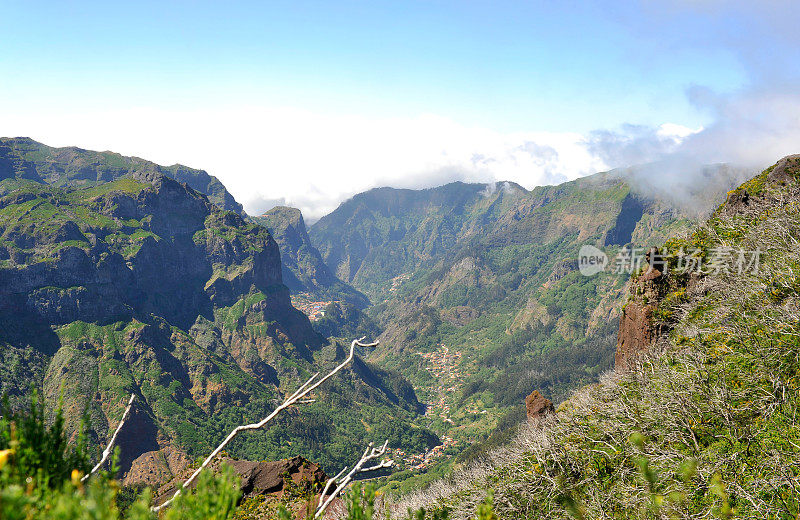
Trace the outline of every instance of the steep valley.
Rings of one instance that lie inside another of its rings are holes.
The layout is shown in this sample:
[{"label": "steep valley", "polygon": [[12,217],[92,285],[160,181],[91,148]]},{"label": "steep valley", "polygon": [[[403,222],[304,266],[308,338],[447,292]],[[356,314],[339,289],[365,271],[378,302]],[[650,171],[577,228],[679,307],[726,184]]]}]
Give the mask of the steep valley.
[{"label": "steep valley", "polygon": [[[431,512],[447,511],[450,518],[471,519],[488,494],[493,497],[494,511],[499,518],[792,518],[800,514],[800,500],[797,488],[800,436],[798,426],[798,288],[796,270],[800,256],[800,156],[788,156],[727,194],[725,202],[688,234],[667,238],[654,260],[632,278],[616,347],[616,370],[579,389],[552,412],[532,419],[476,465],[457,468],[452,476],[426,488],[417,485],[403,500],[389,507],[395,515],[420,506]],[[744,251],[751,261],[741,264],[729,251]],[[688,253],[703,264],[684,262]],[[726,269],[718,266],[720,257],[731,263]]]},{"label": "steep valley", "polygon": [[[615,171],[529,191],[513,183],[481,184],[454,183],[426,190],[375,189],[355,196],[308,229],[297,209],[279,207],[249,218],[216,178],[181,166],[165,167],[107,152],[51,148],[27,139],[0,140],[0,332],[2,389],[18,407],[34,386],[53,407],[62,398],[71,432],[88,416],[93,445],[102,444],[132,391],[141,402],[119,440],[126,483],[154,484],[169,478],[215,445],[233,427],[262,417],[314,370],[343,359],[345,346],[355,337],[381,337],[375,352],[360,352],[352,368],[320,391],[315,403],[291,411],[269,430],[241,438],[230,451],[235,457],[271,459],[301,455],[331,470],[347,463],[366,441],[387,439],[400,465],[386,489],[405,490],[475,457],[505,439],[525,417],[524,397],[536,389],[557,404],[613,366],[618,324],[634,265],[624,259],[627,245],[638,254],[689,228],[703,211],[646,195],[629,171]],[[608,254],[608,269],[594,276],[582,276],[577,261],[579,248],[589,243]],[[708,210],[737,179],[729,170],[710,169],[715,188],[699,196]]]},{"label": "steep valley", "polygon": [[[723,168],[709,170],[712,189],[702,194],[689,212],[671,200],[651,198],[638,189],[629,171],[603,173],[560,185],[542,187],[529,191],[510,182],[493,185],[456,183],[427,190],[376,189],[353,197],[311,227],[309,236],[333,271],[370,297],[373,304],[366,312],[381,326],[383,344],[370,359],[407,376],[428,406],[425,424],[442,436],[455,439],[450,455],[461,453],[458,460],[467,460],[494,443],[525,417],[523,401],[535,389],[559,403],[575,389],[597,380],[600,374],[613,366],[619,316],[627,295],[626,288],[633,266],[625,257],[625,246],[633,247],[640,263],[646,249],[688,229],[700,214],[706,213],[740,177]],[[607,270],[595,276],[582,276],[578,269],[578,249],[586,243],[603,249],[610,259]],[[477,444],[494,432],[498,432],[489,444]]]}]

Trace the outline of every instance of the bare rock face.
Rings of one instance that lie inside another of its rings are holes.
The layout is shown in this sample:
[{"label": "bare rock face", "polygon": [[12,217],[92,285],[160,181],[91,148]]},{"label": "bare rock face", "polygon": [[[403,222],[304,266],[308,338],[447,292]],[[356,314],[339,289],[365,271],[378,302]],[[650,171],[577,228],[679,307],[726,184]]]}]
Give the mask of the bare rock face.
[{"label": "bare rock face", "polygon": [[752,199],[747,190],[741,189],[733,191],[729,194],[726,201],[721,210],[723,214],[730,215],[734,215],[742,213],[751,205]]},{"label": "bare rock face", "polygon": [[173,475],[185,472],[191,463],[191,459],[181,450],[168,446],[161,450],[148,451],[142,454],[133,461],[131,467],[122,483],[127,486],[132,485],[141,485],[155,487],[171,479]]},{"label": "bare rock face", "polygon": [[553,403],[549,400],[541,395],[538,390],[535,390],[525,398],[525,402],[528,420],[535,420],[555,411]]},{"label": "bare rock face", "polygon": [[666,264],[658,248],[653,248],[647,252],[646,259],[649,265],[640,276],[632,281],[630,288],[632,299],[623,308],[620,318],[620,323],[617,347],[615,355],[615,366],[619,369],[629,368],[635,357],[649,347],[654,341],[660,332],[660,326],[653,321],[653,314],[666,289]]},{"label": "bare rock face", "polygon": [[667,263],[661,252],[658,248],[653,247],[648,250],[645,257],[648,264],[648,266],[643,275],[643,280],[656,280],[661,278],[667,271]]},{"label": "bare rock face", "polygon": [[627,304],[624,308],[621,316],[617,347],[615,355],[615,366],[620,369],[629,367],[634,357],[650,346],[655,338],[655,329],[652,322],[653,305],[643,304],[635,301]]},{"label": "bare rock face", "polygon": [[800,173],[800,155],[790,155],[779,160],[768,175],[768,181],[786,184],[795,181]]},{"label": "bare rock face", "polygon": [[[210,465],[212,470],[218,470],[221,464],[226,464],[232,467],[240,481],[241,500],[258,495],[270,495],[276,498],[281,498],[289,485],[295,487],[294,491],[319,493],[328,478],[320,466],[299,456],[277,461],[259,461],[235,460],[226,457],[214,462]],[[191,471],[187,468],[176,478],[158,489],[154,503],[162,503],[172,496],[179,485],[190,475]]]},{"label": "bare rock face", "polygon": [[258,462],[226,459],[222,461],[230,465],[241,479],[241,490],[244,497],[260,494],[273,494],[282,495],[289,480],[298,486],[310,489],[314,489],[327,481],[327,476],[318,464],[308,461],[302,457],[298,456],[288,459],[271,462]]}]

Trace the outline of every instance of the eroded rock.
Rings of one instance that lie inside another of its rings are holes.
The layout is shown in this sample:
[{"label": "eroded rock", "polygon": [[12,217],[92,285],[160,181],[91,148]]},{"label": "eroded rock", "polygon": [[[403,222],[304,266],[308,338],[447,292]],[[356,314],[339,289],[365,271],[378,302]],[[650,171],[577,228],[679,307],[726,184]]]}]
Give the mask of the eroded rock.
[{"label": "eroded rock", "polygon": [[553,403],[548,399],[541,395],[541,393],[537,390],[535,390],[525,398],[525,402],[528,420],[536,420],[545,416],[546,415],[555,411]]}]

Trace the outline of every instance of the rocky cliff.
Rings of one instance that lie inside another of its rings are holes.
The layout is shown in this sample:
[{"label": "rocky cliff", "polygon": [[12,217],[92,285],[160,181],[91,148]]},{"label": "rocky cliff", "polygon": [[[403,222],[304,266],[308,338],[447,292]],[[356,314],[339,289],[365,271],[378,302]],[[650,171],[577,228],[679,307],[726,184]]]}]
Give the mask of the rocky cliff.
[{"label": "rocky cliff", "polygon": [[313,245],[308,235],[304,220],[299,209],[287,207],[276,207],[259,216],[250,217],[252,221],[267,228],[278,244],[281,251],[284,284],[294,293],[306,293],[309,297],[319,300],[339,300],[355,305],[363,310],[370,302],[363,294],[341,281],[324,262],[319,252]]},{"label": "rocky cliff", "polygon": [[[4,163],[6,175],[0,182],[0,375],[0,390],[18,405],[33,387],[42,392],[52,408],[62,401],[69,429],[76,432],[83,416],[88,417],[89,437],[95,445],[103,443],[114,428],[131,393],[138,397],[128,422],[120,433],[121,469],[129,474],[150,475],[153,461],[168,458],[177,469],[186,459],[207,453],[232,427],[260,419],[271,410],[282,393],[295,388],[313,369],[328,366],[343,358],[340,344],[327,344],[302,313],[291,306],[288,288],[283,284],[279,248],[268,230],[212,203],[208,197],[154,169],[137,170],[110,181],[99,180],[83,183],[69,173],[67,182],[45,173],[73,172],[74,162],[60,162],[60,151],[46,171],[37,161]],[[407,422],[420,406],[414,395],[392,393],[389,373],[375,371],[362,362],[358,371],[346,371],[320,393],[334,401],[291,412],[266,433],[248,436],[230,448],[244,458],[275,458],[299,454],[337,466],[362,447],[368,435],[381,435],[388,421],[366,421],[366,416],[393,417],[403,429],[414,430]],[[427,449],[399,437],[396,446],[416,450]],[[375,426],[369,434],[363,425]]]},{"label": "rocky cliff", "polygon": [[[664,251],[652,250],[648,252],[643,270],[632,278],[629,288],[629,296],[620,316],[618,337],[615,355],[615,366],[619,369],[628,369],[636,360],[638,355],[650,349],[659,338],[671,329],[672,324],[670,320],[674,307],[703,291],[703,281],[709,273],[720,269],[711,264],[714,251],[709,251],[704,245],[702,236],[697,234],[689,239],[675,238],[666,242]],[[795,182],[800,174],[800,155],[792,155],[783,158],[759,175],[726,194],[726,200],[714,211],[710,222],[715,224],[720,218],[747,217],[773,205],[781,205],[792,190],[796,189]],[[676,270],[678,258],[683,255],[692,255],[694,260],[683,263],[697,266],[692,270]]]},{"label": "rocky cliff", "polygon": [[664,324],[654,323],[654,313],[665,295],[669,286],[667,282],[668,269],[662,259],[658,249],[654,248],[647,252],[646,262],[641,273],[634,276],[629,287],[629,298],[623,307],[619,320],[619,328],[617,344],[615,355],[615,367],[624,369],[629,367],[635,360],[638,354],[648,349],[662,331]]},{"label": "rocky cliff", "polygon": [[[278,246],[265,229],[245,222],[239,215],[219,209],[203,195],[157,172],[146,172],[91,187],[74,189],[27,183],[0,198],[0,288],[0,341],[7,357],[12,352],[28,352],[32,356],[50,360],[41,376],[45,394],[56,400],[63,391],[65,405],[74,424],[89,399],[96,435],[102,435],[128,391],[140,394],[150,411],[136,413],[131,423],[142,434],[129,437],[136,446],[127,446],[123,458],[129,462],[141,452],[182,436],[172,412],[185,410],[187,397],[196,411],[214,412],[218,407],[246,397],[221,375],[222,363],[233,363],[258,380],[278,385],[276,365],[280,350],[290,347],[310,359],[310,350],[320,348],[323,339],[314,332],[305,316],[290,305],[288,289],[282,284]],[[198,348],[194,340],[202,335],[215,334],[220,338],[214,357]],[[7,378],[2,384],[13,394],[24,394],[31,380]],[[259,393],[271,395],[265,386]]]}]

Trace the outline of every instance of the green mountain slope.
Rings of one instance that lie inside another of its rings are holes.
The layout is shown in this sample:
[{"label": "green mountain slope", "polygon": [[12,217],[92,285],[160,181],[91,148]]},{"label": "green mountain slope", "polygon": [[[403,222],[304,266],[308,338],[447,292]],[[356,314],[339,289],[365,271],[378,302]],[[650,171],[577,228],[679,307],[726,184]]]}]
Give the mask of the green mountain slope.
[{"label": "green mountain slope", "polygon": [[[161,461],[169,459],[169,467],[206,453],[235,426],[262,418],[271,410],[282,393],[292,390],[315,370],[333,365],[345,355],[341,342],[327,343],[303,314],[291,306],[288,289],[282,282],[279,248],[267,230],[211,203],[206,196],[154,170],[137,171],[112,181],[95,180],[84,184],[72,177],[53,185],[40,182],[42,169],[33,181],[31,173],[0,179],[0,388],[18,403],[33,385],[41,389],[52,408],[62,398],[69,428],[75,432],[84,413],[89,415],[92,440],[104,443],[110,426],[116,423],[131,392],[139,396],[133,414],[120,435],[121,465],[131,479],[147,482],[163,474]],[[345,464],[366,440],[392,439],[393,447],[418,453],[437,441],[434,435],[411,424],[420,406],[411,387],[398,375],[360,361],[317,395],[318,401],[284,416],[273,428],[244,437],[231,449],[235,455],[252,458],[276,458],[297,454],[321,461],[329,469]],[[52,171],[69,172],[74,162],[53,160]]]},{"label": "green mountain slope", "polygon": [[292,293],[306,293],[309,297],[319,300],[338,300],[350,303],[364,309],[369,303],[368,299],[362,294],[337,278],[326,265],[317,249],[311,244],[301,212],[297,209],[286,207],[276,207],[259,216],[250,217],[252,221],[267,228],[280,247],[283,267],[283,280]]},{"label": "green mountain slope", "polygon": [[[503,518],[795,518],[800,512],[800,494],[797,489],[800,448],[799,400],[800,346],[797,340],[800,295],[796,272],[800,257],[800,155],[784,159],[729,194],[727,200],[708,221],[687,237],[667,239],[662,250],[668,260],[668,269],[635,274],[625,319],[621,320],[619,370],[605,375],[598,384],[583,388],[560,406],[556,413],[528,424],[514,441],[479,465],[455,474],[451,482],[435,486],[398,504],[404,511],[406,506],[450,507],[457,519],[469,517],[488,489],[494,491],[496,512]],[[688,252],[704,267],[700,272],[678,258]],[[739,250],[745,251],[746,263],[739,269]],[[754,264],[752,251],[760,251]],[[632,306],[645,312],[628,311]]]},{"label": "green mountain slope", "polygon": [[223,209],[244,215],[242,205],[238,203],[217,178],[202,170],[198,170],[179,165],[163,166],[135,157],[128,157],[112,152],[98,152],[81,149],[76,147],[56,148],[50,147],[28,138],[0,138],[0,179],[21,179],[54,185],[85,186],[101,182],[108,182],[133,174],[159,173],[184,183],[196,191],[206,194],[211,202]]},{"label": "green mountain slope", "polygon": [[577,270],[578,249],[586,243],[605,248],[612,260],[621,245],[632,243],[641,248],[661,241],[673,231],[687,227],[692,220],[670,203],[646,197],[633,190],[621,173],[612,171],[556,186],[539,187],[529,192],[514,184],[483,185],[453,184],[426,191],[379,189],[358,195],[312,226],[310,236],[336,273],[370,296],[375,305],[367,311],[383,328],[386,347],[376,350],[375,362],[401,372],[412,381],[425,401],[432,404],[427,416],[431,427],[460,441],[462,448],[488,434],[508,411],[520,419],[519,404],[535,388],[557,402],[566,397],[571,390],[592,381],[613,364],[616,323],[624,299],[625,277],[609,272],[593,277],[583,277]]}]

